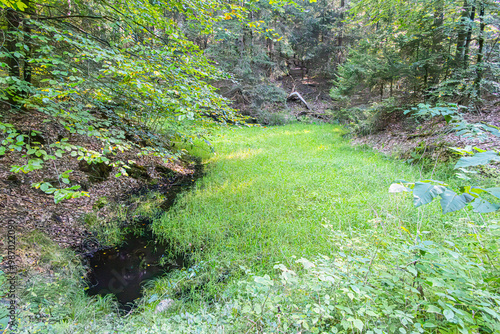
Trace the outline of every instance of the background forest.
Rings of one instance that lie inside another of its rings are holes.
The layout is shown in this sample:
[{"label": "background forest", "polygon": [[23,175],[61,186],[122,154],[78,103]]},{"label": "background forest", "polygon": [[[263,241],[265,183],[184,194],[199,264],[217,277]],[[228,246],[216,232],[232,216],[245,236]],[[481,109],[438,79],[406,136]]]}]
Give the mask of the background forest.
[{"label": "background forest", "polygon": [[[23,222],[16,229],[19,255],[18,328],[10,327],[5,293],[0,304],[0,329],[23,333],[254,333],[496,333],[500,331],[499,199],[498,176],[500,124],[500,3],[495,0],[205,0],[0,0],[0,232],[7,236],[6,216]],[[135,225],[147,222],[152,234],[170,247],[161,261],[172,264],[178,254],[189,257],[184,266],[143,286],[143,295],[125,315],[113,296],[87,296],[89,278],[83,256],[119,245]],[[356,143],[378,144],[409,164],[346,142],[353,137]],[[194,188],[175,202],[169,190],[189,184]],[[0,287],[7,287],[5,253],[1,256]],[[201,165],[208,169],[199,182]],[[409,141],[415,146],[403,152]]]},{"label": "background forest", "polygon": [[171,118],[172,134],[188,134],[191,120],[226,120],[234,117],[223,96],[230,99],[230,104],[266,123],[271,116],[277,122],[284,117],[269,114],[289,110],[286,101],[288,94],[296,90],[317,102],[325,101],[318,111],[342,123],[374,118],[374,102],[383,114],[422,103],[458,103],[460,113],[487,110],[496,100],[498,92],[498,3],[494,1],[368,1],[312,1],[296,3],[291,1],[202,2],[114,2],[36,2],[4,0],[3,86],[3,100],[13,107],[30,106],[52,113],[68,108],[62,101],[79,100],[70,106],[84,112],[89,108],[110,110],[122,118],[133,119],[152,127],[159,115]]}]

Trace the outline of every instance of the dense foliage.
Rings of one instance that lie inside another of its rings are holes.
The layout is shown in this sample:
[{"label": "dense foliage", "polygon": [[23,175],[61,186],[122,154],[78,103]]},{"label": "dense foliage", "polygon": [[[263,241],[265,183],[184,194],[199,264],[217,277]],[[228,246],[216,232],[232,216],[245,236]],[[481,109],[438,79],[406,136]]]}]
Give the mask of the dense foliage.
[{"label": "dense foliage", "polygon": [[356,30],[361,25],[366,34],[352,49],[348,61],[340,68],[337,88],[338,92],[352,94],[359,88],[379,89],[382,98],[385,94],[392,96],[394,92],[403,89],[417,98],[435,100],[448,99],[464,102],[479,102],[480,97],[487,92],[497,94],[498,88],[497,78],[499,69],[497,63],[498,32],[495,27],[498,22],[498,3],[494,1],[465,0],[461,1],[432,0],[426,1],[383,1],[362,0],[353,2],[350,21]]},{"label": "dense foliage", "polygon": [[[19,151],[27,156],[25,165],[12,167],[13,172],[27,172],[43,168],[45,162],[68,154],[91,163],[105,163],[121,168],[120,174],[126,174],[127,163],[110,159],[115,152],[136,148],[143,154],[151,154],[167,158],[176,157],[169,148],[172,140],[181,137],[189,140],[204,133],[211,123],[236,122],[235,112],[207,81],[229,77],[203,55],[202,51],[186,37],[180,28],[184,23],[201,34],[208,33],[229,7],[219,1],[185,2],[101,1],[83,2],[75,1],[21,1],[12,4],[13,8],[5,7],[1,12],[5,39],[0,54],[2,73],[0,98],[11,112],[30,113],[31,109],[47,114],[72,134],[86,135],[101,142],[98,149],[69,144],[66,137],[43,147],[42,142],[32,139],[38,133],[21,134],[10,123],[0,123],[3,136],[1,154],[11,151]],[[44,191],[56,194],[55,200],[83,195],[72,187],[57,190],[49,184],[37,184]],[[68,179],[67,173],[60,176],[63,181]]]}]

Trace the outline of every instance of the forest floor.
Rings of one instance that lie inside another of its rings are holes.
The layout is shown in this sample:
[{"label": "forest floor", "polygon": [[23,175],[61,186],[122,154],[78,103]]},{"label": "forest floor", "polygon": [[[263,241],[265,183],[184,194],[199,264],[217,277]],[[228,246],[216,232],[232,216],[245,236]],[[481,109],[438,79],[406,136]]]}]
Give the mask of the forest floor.
[{"label": "forest floor", "polygon": [[[423,326],[429,328],[456,328],[460,322],[472,319],[471,329],[484,324],[485,314],[497,308],[491,300],[499,300],[497,282],[484,280],[497,276],[488,259],[498,259],[498,214],[477,215],[471,212],[459,212],[443,215],[436,201],[416,211],[409,194],[390,194],[387,189],[396,178],[414,181],[426,176],[445,181],[453,187],[460,186],[448,166],[440,164],[432,171],[409,165],[367,148],[353,146],[343,137],[345,129],[329,124],[302,124],[275,127],[229,128],[212,135],[215,154],[209,153],[201,143],[189,152],[202,158],[206,173],[189,192],[183,193],[169,212],[152,217],[155,234],[171,242],[173,253],[188,252],[192,254],[190,266],[148,283],[136,309],[122,318],[112,298],[89,297],[84,294],[84,270],[55,244],[47,241],[40,261],[55,273],[49,278],[35,274],[27,278],[22,295],[21,333],[28,333],[37,329],[59,333],[154,333],[177,332],[194,333],[296,332],[311,333],[384,328],[421,330]],[[453,295],[446,304],[441,305],[442,295],[447,291]],[[478,175],[476,181],[487,186],[493,181]],[[475,227],[481,225],[481,243],[477,243]],[[424,257],[420,265],[413,268],[416,255]],[[437,260],[444,271],[432,270]],[[477,314],[474,319],[466,317],[473,311]],[[476,299],[460,299],[465,294]],[[418,280],[412,273],[418,271]],[[487,295],[494,299],[481,298]]]}]

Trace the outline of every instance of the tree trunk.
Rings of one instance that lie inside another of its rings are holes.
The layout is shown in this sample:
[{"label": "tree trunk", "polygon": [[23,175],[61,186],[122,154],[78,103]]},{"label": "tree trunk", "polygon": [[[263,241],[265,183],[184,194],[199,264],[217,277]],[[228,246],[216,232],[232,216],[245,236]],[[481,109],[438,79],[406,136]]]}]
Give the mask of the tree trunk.
[{"label": "tree trunk", "polygon": [[458,35],[457,38],[457,44],[455,58],[455,65],[458,69],[463,67],[463,61],[465,53],[465,40],[467,36],[467,21],[469,16],[468,7],[468,1],[464,0],[463,8],[463,12],[461,16]]},{"label": "tree trunk", "polygon": [[480,85],[482,78],[484,66],[483,63],[484,38],[485,22],[484,24],[485,7],[483,2],[481,2],[480,7],[479,20],[480,18],[480,32],[478,38],[478,44],[479,46],[477,58],[477,76],[475,82],[475,87],[479,98],[480,96]]},{"label": "tree trunk", "polygon": [[443,58],[442,54],[444,35],[443,31],[444,15],[444,0],[437,0],[436,6],[434,12],[433,32],[432,41],[432,49],[434,54],[439,55],[435,64],[432,69],[432,74],[431,81],[433,85],[437,85],[440,81],[440,77],[444,69]]},{"label": "tree trunk", "polygon": [[340,12],[341,10],[339,17],[339,34],[337,40],[337,46],[339,47],[339,51],[342,46],[343,40],[343,24],[344,14],[345,0],[341,0],[340,5]]},{"label": "tree trunk", "polygon": [[[7,64],[9,68],[8,72],[9,76],[15,78],[20,79],[20,67],[19,65],[20,59],[14,55],[17,50],[17,45],[18,40],[15,33],[19,30],[21,20],[18,12],[12,9],[7,9],[6,15],[7,23],[7,37],[6,48],[10,56],[7,59]],[[8,90],[9,98],[9,102],[13,108],[17,104],[16,99],[19,95],[18,87],[14,80],[10,80],[10,85]]]},{"label": "tree trunk", "polygon": [[343,39],[344,23],[343,25],[344,16],[345,4],[345,0],[341,0],[340,3],[340,9],[339,22],[338,24],[339,28],[337,40],[337,49],[338,47],[337,54],[337,68],[342,62],[342,55]]},{"label": "tree trunk", "polygon": [[469,56],[469,50],[472,37],[472,32],[475,15],[476,8],[475,5],[472,5],[469,24],[467,34],[464,51],[464,58],[463,63],[465,68],[467,68],[468,64]]},{"label": "tree trunk", "polygon": [[28,21],[35,15],[35,9],[32,1],[27,1],[27,6],[26,12],[29,13],[30,17],[26,17],[23,23],[24,38],[24,42],[28,49],[24,58],[23,77],[24,81],[31,84],[32,80],[32,68],[29,62],[32,56],[33,49],[33,45],[31,36],[32,28]]}]

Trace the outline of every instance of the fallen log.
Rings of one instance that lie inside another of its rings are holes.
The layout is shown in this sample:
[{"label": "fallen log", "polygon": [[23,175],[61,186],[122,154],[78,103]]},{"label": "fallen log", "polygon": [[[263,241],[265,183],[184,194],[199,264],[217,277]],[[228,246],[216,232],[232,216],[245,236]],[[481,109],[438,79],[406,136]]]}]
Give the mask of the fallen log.
[{"label": "fallen log", "polygon": [[296,99],[300,100],[306,107],[308,110],[312,110],[311,109],[307,103],[300,94],[301,93],[296,92],[291,92],[287,98],[287,102],[289,100]]}]

